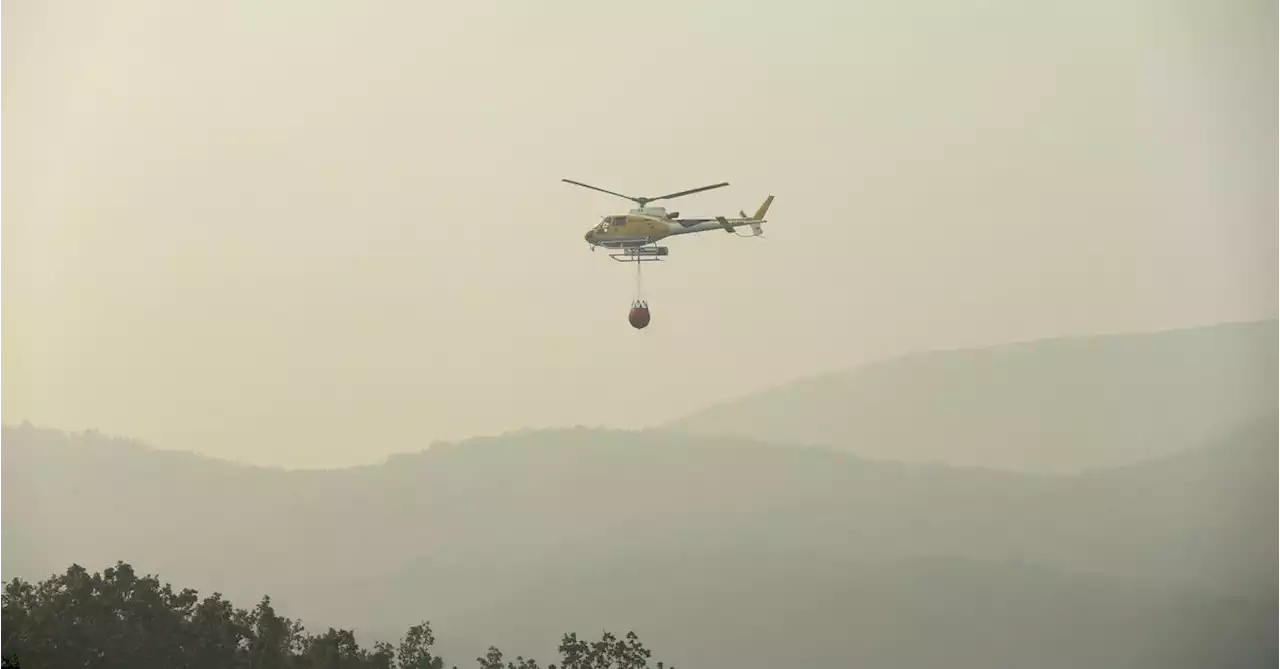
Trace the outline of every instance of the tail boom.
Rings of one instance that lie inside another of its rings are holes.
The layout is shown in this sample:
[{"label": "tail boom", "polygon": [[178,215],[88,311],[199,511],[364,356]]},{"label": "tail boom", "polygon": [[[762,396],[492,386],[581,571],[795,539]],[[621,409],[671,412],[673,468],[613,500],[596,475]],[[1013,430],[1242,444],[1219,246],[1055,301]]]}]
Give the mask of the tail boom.
[{"label": "tail boom", "polygon": [[702,232],[707,230],[722,229],[731,234],[737,234],[736,228],[740,226],[749,226],[752,231],[752,236],[759,236],[763,234],[762,224],[766,222],[765,217],[775,196],[769,195],[752,216],[748,216],[745,212],[740,211],[740,218],[730,218],[723,216],[717,216],[712,219],[689,219],[680,221],[681,228],[673,228],[669,234],[684,234]]}]

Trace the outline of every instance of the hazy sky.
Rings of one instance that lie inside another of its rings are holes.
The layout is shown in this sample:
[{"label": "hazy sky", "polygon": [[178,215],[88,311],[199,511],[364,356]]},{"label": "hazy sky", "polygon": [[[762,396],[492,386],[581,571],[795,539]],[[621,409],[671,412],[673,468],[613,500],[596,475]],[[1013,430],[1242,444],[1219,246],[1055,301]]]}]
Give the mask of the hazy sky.
[{"label": "hazy sky", "polygon": [[[645,2],[425,2],[8,0],[3,7],[3,420],[131,435],[164,446],[259,463],[324,466],[370,461],[444,440],[529,426],[655,424],[706,404],[806,375],[910,350],[1000,342],[1047,335],[1159,328],[1276,315],[1276,3],[1159,0],[713,3],[697,0]],[[672,240],[670,262],[645,268],[653,324],[637,333],[626,322],[635,271],[588,250],[581,235],[603,215],[627,210],[628,202],[559,183],[563,176],[642,196],[727,180],[732,186],[670,205],[688,216],[749,210],[774,193],[767,241],[708,234]]]}]

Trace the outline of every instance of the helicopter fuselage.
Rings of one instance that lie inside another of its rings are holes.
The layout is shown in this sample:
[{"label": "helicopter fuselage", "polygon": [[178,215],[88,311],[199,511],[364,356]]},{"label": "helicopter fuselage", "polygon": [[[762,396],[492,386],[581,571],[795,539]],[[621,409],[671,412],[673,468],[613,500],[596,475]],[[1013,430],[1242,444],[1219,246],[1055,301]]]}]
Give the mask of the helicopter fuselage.
[{"label": "helicopter fuselage", "polygon": [[740,218],[729,219],[724,217],[695,219],[680,219],[669,215],[660,207],[632,210],[629,214],[608,216],[584,235],[584,239],[594,246],[609,248],[630,248],[648,245],[670,236],[695,233],[713,230],[726,230],[732,233],[735,226],[763,223],[763,220]]}]

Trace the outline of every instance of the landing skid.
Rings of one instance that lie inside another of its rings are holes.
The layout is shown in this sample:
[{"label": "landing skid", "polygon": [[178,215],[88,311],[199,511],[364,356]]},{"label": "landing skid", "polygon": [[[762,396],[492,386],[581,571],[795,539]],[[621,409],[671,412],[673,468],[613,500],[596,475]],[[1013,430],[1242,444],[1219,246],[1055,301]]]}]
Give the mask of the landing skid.
[{"label": "landing skid", "polygon": [[664,256],[668,255],[669,250],[667,247],[655,246],[645,246],[647,247],[630,248],[626,248],[617,253],[608,254],[611,258],[618,262],[651,262],[662,261]]}]

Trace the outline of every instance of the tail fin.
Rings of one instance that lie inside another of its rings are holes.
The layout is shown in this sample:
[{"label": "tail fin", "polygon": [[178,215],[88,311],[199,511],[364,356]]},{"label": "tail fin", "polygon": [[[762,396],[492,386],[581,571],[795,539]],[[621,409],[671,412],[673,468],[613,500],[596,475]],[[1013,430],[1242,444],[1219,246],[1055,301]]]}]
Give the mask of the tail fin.
[{"label": "tail fin", "polygon": [[758,221],[763,220],[774,198],[774,195],[769,195],[753,216],[752,219]]},{"label": "tail fin", "polygon": [[[756,212],[748,221],[754,236],[761,236],[763,233],[762,225],[765,216],[774,198],[774,195],[769,195]],[[741,212],[743,219],[747,218],[745,212]]]}]

